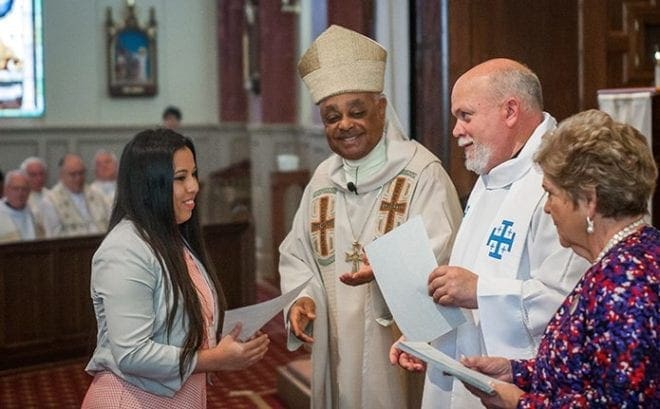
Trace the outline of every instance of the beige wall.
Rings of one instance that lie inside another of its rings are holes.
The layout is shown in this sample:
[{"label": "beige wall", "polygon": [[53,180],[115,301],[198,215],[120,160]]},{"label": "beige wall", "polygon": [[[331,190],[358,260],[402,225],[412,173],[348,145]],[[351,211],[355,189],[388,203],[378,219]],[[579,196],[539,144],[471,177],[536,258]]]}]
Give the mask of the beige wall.
[{"label": "beige wall", "polygon": [[[41,156],[49,163],[49,186],[57,181],[57,162],[66,152],[76,152],[82,155],[91,172],[93,155],[100,148],[110,149],[119,156],[124,145],[137,131],[160,124],[161,111],[170,103],[182,108],[184,117],[182,133],[193,138],[196,144],[201,178],[205,179],[210,172],[250,157],[253,165],[252,176],[253,212],[255,223],[257,273],[260,278],[273,277],[270,201],[270,173],[276,169],[276,156],[280,153],[297,153],[301,159],[301,168],[314,169],[329,153],[322,130],[307,119],[302,121],[306,126],[218,123],[218,91],[217,0],[187,0],[185,4],[177,0],[140,0],[136,2],[139,22],[147,21],[149,7],[155,6],[158,28],[158,95],[146,98],[111,98],[107,93],[106,40],[104,29],[107,7],[112,6],[115,22],[123,15],[123,0],[53,1],[43,0],[43,20],[46,104],[44,117],[29,119],[0,119],[0,168],[4,171],[18,167],[26,156]],[[317,108],[307,100],[309,105],[303,111],[314,118]]]},{"label": "beige wall", "polygon": [[[111,6],[116,24],[124,16],[124,2],[116,0],[87,0],[83,1],[43,1],[43,36],[45,91],[45,113],[44,117],[27,119],[7,118],[0,119],[0,169],[7,170],[17,167],[25,156],[37,155],[45,158],[50,166],[49,183],[56,181],[55,164],[62,154],[70,151],[79,152],[89,164],[94,153],[99,147],[108,148],[119,154],[124,143],[139,130],[159,124],[162,110],[169,104],[179,105],[184,115],[184,131],[188,131],[206,145],[205,152],[215,152],[214,159],[225,164],[232,156],[230,152],[225,152],[236,132],[225,133],[218,123],[218,96],[216,29],[216,0],[188,0],[183,8],[178,0],[143,0],[136,2],[137,18],[142,23],[146,22],[150,6],[155,7],[157,23],[158,71],[158,93],[155,97],[137,98],[110,98],[107,89],[107,65],[105,23],[107,7]],[[209,170],[219,167],[215,162],[204,163]],[[242,131],[239,136],[246,137]]]}]

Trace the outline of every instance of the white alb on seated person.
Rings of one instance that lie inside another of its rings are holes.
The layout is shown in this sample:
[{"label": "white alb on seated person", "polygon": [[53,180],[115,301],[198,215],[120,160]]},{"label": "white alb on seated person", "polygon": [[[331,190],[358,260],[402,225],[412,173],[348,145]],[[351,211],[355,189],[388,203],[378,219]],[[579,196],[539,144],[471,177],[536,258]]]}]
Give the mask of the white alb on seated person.
[{"label": "white alb on seated person", "polygon": [[90,187],[96,188],[103,196],[111,209],[115,197],[118,162],[116,155],[108,150],[101,149],[94,155],[94,165],[95,178]]},{"label": "white alb on seated person", "polygon": [[20,166],[20,170],[24,172],[28,179],[31,191],[29,195],[28,204],[36,220],[40,219],[40,206],[45,196],[50,190],[46,187],[47,175],[47,165],[45,161],[38,157],[32,156],[25,159]]},{"label": "white alb on seated person", "polygon": [[27,175],[20,170],[14,170],[7,173],[4,185],[4,196],[0,203],[0,243],[5,242],[36,239],[44,236],[43,228],[35,219],[28,205],[28,200],[30,193],[30,188]]},{"label": "white alb on seated person", "polygon": [[107,229],[110,212],[109,205],[99,192],[85,184],[85,165],[80,156],[73,154],[66,154],[59,163],[60,173],[60,181],[48,192],[40,206],[40,212],[46,234],[46,237],[55,237],[103,233]]}]

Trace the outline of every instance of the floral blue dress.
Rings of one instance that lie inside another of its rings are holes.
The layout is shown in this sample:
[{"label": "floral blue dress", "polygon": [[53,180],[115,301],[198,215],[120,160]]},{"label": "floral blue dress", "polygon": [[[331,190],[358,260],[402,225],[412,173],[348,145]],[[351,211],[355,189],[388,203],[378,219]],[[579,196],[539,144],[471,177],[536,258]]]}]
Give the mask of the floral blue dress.
[{"label": "floral blue dress", "polygon": [[660,329],[660,316],[659,312],[660,284],[659,262],[660,256],[660,230],[647,226],[639,229],[609,250],[605,256],[588,270],[560,307],[547,327],[536,358],[528,360],[512,360],[513,382],[525,391],[518,404],[518,408],[660,408],[660,360],[658,336]]}]

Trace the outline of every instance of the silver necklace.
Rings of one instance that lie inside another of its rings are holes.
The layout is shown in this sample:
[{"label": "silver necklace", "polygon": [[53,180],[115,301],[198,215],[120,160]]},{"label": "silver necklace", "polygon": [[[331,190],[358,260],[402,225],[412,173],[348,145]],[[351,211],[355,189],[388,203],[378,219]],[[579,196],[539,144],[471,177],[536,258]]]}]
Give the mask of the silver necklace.
[{"label": "silver necklace", "polygon": [[375,199],[371,206],[369,211],[366,215],[365,221],[360,230],[359,235],[355,235],[351,219],[345,206],[347,213],[346,215],[352,236],[352,242],[350,251],[345,252],[345,261],[353,263],[351,272],[355,273],[358,271],[362,257],[361,258],[362,245],[359,241],[361,238],[374,210],[375,206],[378,202],[384,186],[380,186]]},{"label": "silver necklace", "polygon": [[635,221],[628,225],[612,236],[598,255],[595,259],[595,262],[600,261],[610,249],[620,242],[625,238],[631,234],[641,225],[645,224],[644,220],[645,219],[641,218]]}]

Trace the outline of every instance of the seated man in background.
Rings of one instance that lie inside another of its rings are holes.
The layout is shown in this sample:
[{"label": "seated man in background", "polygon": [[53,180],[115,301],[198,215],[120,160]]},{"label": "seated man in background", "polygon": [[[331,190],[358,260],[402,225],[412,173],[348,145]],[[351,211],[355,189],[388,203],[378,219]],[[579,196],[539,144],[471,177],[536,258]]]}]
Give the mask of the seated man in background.
[{"label": "seated man in background", "polygon": [[27,175],[23,172],[19,170],[14,170],[7,173],[4,185],[4,196],[0,203],[0,243],[41,238],[44,236],[43,228],[35,219],[28,205],[28,198],[30,194],[30,187]]},{"label": "seated man in background", "polygon": [[110,209],[112,208],[116,189],[116,184],[118,163],[116,155],[109,151],[101,149],[96,153],[94,158],[95,164],[95,179],[91,184],[91,186],[99,191],[104,197]]},{"label": "seated man in background", "polygon": [[108,204],[102,195],[96,190],[85,184],[85,164],[79,155],[73,154],[67,154],[59,161],[59,181],[44,198],[40,210],[43,223],[47,237],[69,236],[100,233],[105,232],[107,228],[110,213]]},{"label": "seated man in background", "polygon": [[20,168],[27,176],[31,191],[28,200],[28,204],[35,218],[39,218],[39,209],[44,197],[49,191],[49,189],[45,187],[47,179],[47,166],[45,161],[38,157],[28,157],[21,163]]}]

